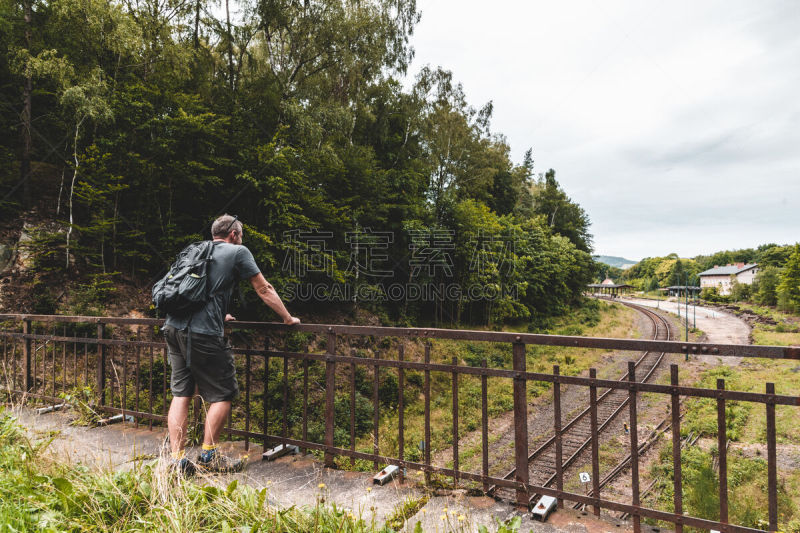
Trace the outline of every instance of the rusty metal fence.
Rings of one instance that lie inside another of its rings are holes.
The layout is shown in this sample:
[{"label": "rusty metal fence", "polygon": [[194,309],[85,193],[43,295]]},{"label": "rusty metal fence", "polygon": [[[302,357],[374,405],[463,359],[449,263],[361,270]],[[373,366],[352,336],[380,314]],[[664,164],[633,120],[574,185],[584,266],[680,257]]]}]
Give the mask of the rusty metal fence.
[{"label": "rusty metal fence", "polygon": [[[234,346],[243,406],[228,422],[226,433],[263,445],[286,444],[322,453],[326,466],[333,466],[336,456],[367,461],[375,465],[390,464],[423,472],[428,483],[433,473],[451,478],[454,484],[471,482],[482,491],[511,490],[519,507],[529,509],[536,494],[548,496],[593,507],[597,515],[601,508],[631,515],[638,533],[641,517],[673,523],[679,533],[684,526],[728,532],[763,531],[728,523],[726,401],[761,403],[766,422],[768,489],[768,531],[778,530],[775,406],[799,406],[799,396],[776,394],[774,384],[766,382],[764,393],[727,390],[721,378],[715,390],[680,385],[677,365],[671,367],[669,385],[638,382],[634,362],[629,362],[627,380],[598,379],[593,368],[589,377],[560,375],[556,364],[551,374],[527,371],[526,345],[536,345],[634,351],[800,360],[800,348],[676,342],[462,330],[305,324],[291,327],[273,323],[236,322],[233,327],[250,334]],[[134,417],[136,424],[164,423],[170,398],[166,346],[156,333],[164,321],[156,319],[0,314],[4,390],[12,396],[52,403],[61,402],[64,394],[81,388],[92,391],[97,412]],[[591,456],[592,490],[585,495],[564,490],[564,468],[556,463],[556,487],[533,485],[529,476],[528,385],[530,381],[551,383],[554,405],[553,435],[557,457],[561,457],[563,431],[560,400],[562,387],[575,386],[589,389],[587,408],[592,418]],[[683,513],[681,463],[681,425],[680,404],[681,398],[706,398],[717,402],[720,521],[688,516]],[[674,513],[640,505],[639,456],[642,452],[637,414],[640,393],[654,393],[669,398],[674,478]],[[620,389],[628,393],[630,468],[632,493],[629,503],[602,498],[598,457],[597,406],[598,390]],[[487,383],[489,378],[512,382],[514,479],[490,473]],[[481,382],[480,422],[471,421],[471,427],[480,428],[481,471],[468,471],[459,465],[459,380],[472,378]],[[452,383],[452,465],[436,466],[431,459],[431,374],[448,375]],[[450,364],[432,363],[429,338],[504,344],[511,346],[511,368],[490,368],[484,358],[478,366],[461,365],[455,357]],[[424,436],[418,460],[405,457],[406,372],[421,372]],[[397,379],[397,455],[392,457],[380,454],[381,374],[392,371]],[[372,452],[356,451],[356,369],[363,368],[372,380]],[[345,344],[339,339],[357,337],[377,345],[382,339],[422,340],[424,357],[407,360],[402,341],[392,348],[397,356],[385,358],[343,354]],[[275,336],[292,331],[323,336],[324,353],[273,348]],[[335,446],[337,388],[349,394],[349,447]],[[272,360],[278,360],[280,408],[274,414],[267,405]],[[319,402],[310,393],[309,370],[313,365],[323,377]],[[290,425],[287,414],[288,403],[302,401],[301,425]],[[315,419],[324,426],[321,442],[310,439],[308,423]],[[290,365],[301,383],[289,382]],[[264,404],[257,410],[252,401],[260,397]],[[200,412],[195,408],[195,424]]]}]

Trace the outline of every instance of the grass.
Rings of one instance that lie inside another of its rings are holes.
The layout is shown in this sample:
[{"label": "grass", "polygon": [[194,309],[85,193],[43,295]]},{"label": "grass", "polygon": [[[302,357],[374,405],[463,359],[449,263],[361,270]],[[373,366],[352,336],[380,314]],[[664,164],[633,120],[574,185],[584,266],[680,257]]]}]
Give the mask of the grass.
[{"label": "grass", "polygon": [[419,498],[409,495],[399,504],[391,515],[386,519],[386,526],[395,530],[400,530],[404,526],[406,522],[425,506],[429,499],[426,495]]},{"label": "grass", "polygon": [[776,331],[774,327],[759,325],[752,330],[752,333],[754,344],[761,345],[800,345],[800,333],[796,332],[784,332]]},{"label": "grass", "polygon": [[741,302],[734,303],[740,309],[734,313],[739,315],[744,311],[754,314],[774,324],[758,322],[753,326],[752,335],[754,344],[763,345],[800,345],[800,317],[782,312],[773,307]]},{"label": "grass", "polygon": [[313,505],[302,508],[279,509],[268,502],[266,489],[258,490],[232,482],[227,488],[218,488],[189,481],[168,472],[161,462],[152,467],[138,461],[131,470],[124,472],[94,472],[85,467],[61,463],[46,452],[52,438],[30,439],[12,417],[0,411],[0,439],[3,443],[0,453],[0,531],[33,531],[52,532],[75,531],[113,531],[117,532],[150,531],[175,532],[263,531],[306,532],[373,532],[381,529],[374,519],[365,519],[345,509],[325,504],[322,497]]},{"label": "grass", "polygon": [[[767,498],[766,461],[762,458],[750,458],[738,450],[730,450],[728,458],[729,522],[746,527],[768,529],[767,516]],[[719,477],[715,461],[717,450],[695,446],[683,451],[681,458],[683,481],[683,499],[684,511],[692,516],[719,521]],[[646,503],[672,512],[673,498],[671,444],[661,448],[659,460],[651,468],[651,476],[659,481],[657,489]],[[798,477],[794,476],[788,480],[780,480],[778,488],[779,531],[797,531],[800,527],[800,521],[797,517],[798,507],[789,495],[792,490],[791,485],[798,483]]]},{"label": "grass", "polygon": [[[728,453],[729,498],[731,523],[767,530],[768,525],[764,520],[767,514],[766,462],[766,420],[764,404],[728,400],[726,404],[726,434],[732,445]],[[711,467],[717,455],[715,441],[718,431],[716,400],[691,398],[687,400],[681,431],[684,436],[690,433],[703,435],[706,444],[683,450],[682,457],[684,476],[683,485],[685,510],[693,516],[718,520],[718,472]],[[775,383],[776,394],[797,395],[800,390],[800,365],[797,361],[754,358],[745,358],[736,366],[722,365],[702,371],[693,387],[716,388],[716,379],[725,379],[725,389],[763,393],[767,382]],[[747,310],[776,322],[772,324],[756,322],[752,332],[754,344],[771,345],[800,344],[800,333],[797,329],[797,318],[762,306],[738,304]],[[778,495],[779,531],[800,531],[800,470],[782,467],[778,471]],[[660,509],[672,510],[671,442],[661,445],[660,459],[651,469],[651,476],[661,480],[653,498]],[[776,437],[778,444],[797,444],[796,429],[800,424],[800,409],[793,406],[776,406]],[[745,454],[742,449],[749,449],[751,453]]]},{"label": "grass", "polygon": [[[632,337],[639,333],[634,327],[636,312],[620,304],[590,301],[585,308],[565,317],[553,321],[544,333],[572,335],[616,337]],[[511,344],[470,342],[437,339],[432,341],[431,362],[450,364],[454,358],[460,363],[477,367],[485,357],[489,367],[511,369]],[[570,348],[530,345],[526,351],[527,367],[529,371],[551,373],[555,364],[559,364],[561,375],[577,375],[598,364],[607,351],[582,348]],[[433,372],[431,376],[431,454],[449,449],[453,443],[452,377],[449,373]],[[421,462],[422,452],[420,444],[424,439],[424,399],[421,386],[423,382],[422,373],[406,372],[405,403],[405,459]],[[459,440],[480,428],[481,412],[481,383],[478,377],[459,375],[458,397],[459,417]],[[487,378],[488,412],[490,419],[512,410],[512,380],[503,378]],[[381,454],[395,456],[398,452],[398,410],[394,407],[382,410],[379,428],[379,445]],[[473,443],[463,443],[459,452],[460,469],[477,472],[481,469],[480,439]],[[551,385],[546,382],[528,382],[528,397],[533,402],[550,391]],[[406,346],[406,360],[422,360],[424,346],[420,343]],[[357,450],[372,452],[372,433],[360,437],[356,445]],[[372,463],[356,461],[356,468],[372,469]],[[341,460],[340,465],[349,468],[349,460]],[[489,434],[490,443],[501,436]]]},{"label": "grass", "polygon": [[[202,478],[188,480],[170,471],[165,461],[134,461],[131,469],[126,471],[99,471],[61,461],[49,452],[49,446],[56,435],[47,433],[32,438],[10,414],[0,407],[0,508],[0,532],[42,532],[47,533],[80,531],[129,532],[158,531],[164,533],[203,532],[362,533],[391,533],[398,530],[428,502],[428,497],[408,498],[399,504],[386,523],[378,522],[373,509],[365,517],[360,510],[354,511],[328,502],[331,489],[320,483],[315,501],[305,506],[279,507],[270,502],[268,491],[232,482],[225,487],[204,484]],[[447,514],[446,506],[441,531],[472,531],[476,528],[465,515]],[[511,533],[518,530],[519,521],[496,524],[491,531]],[[421,525],[417,523],[413,531],[422,532]],[[481,525],[478,530],[488,533],[489,529]]]},{"label": "grass", "polygon": [[648,291],[650,292],[645,292],[641,294],[634,294],[634,296],[644,298],[656,300],[661,300],[663,301],[669,299],[670,297],[665,295],[662,291]]}]

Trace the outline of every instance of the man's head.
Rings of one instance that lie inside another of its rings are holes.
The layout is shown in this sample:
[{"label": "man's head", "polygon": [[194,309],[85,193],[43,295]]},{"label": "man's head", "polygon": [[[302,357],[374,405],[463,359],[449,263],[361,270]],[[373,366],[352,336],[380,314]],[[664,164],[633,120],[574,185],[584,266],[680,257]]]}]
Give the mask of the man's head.
[{"label": "man's head", "polygon": [[242,223],[238,221],[238,217],[225,214],[216,219],[212,225],[211,230],[213,239],[218,239],[225,240],[234,244],[241,244],[242,240]]}]

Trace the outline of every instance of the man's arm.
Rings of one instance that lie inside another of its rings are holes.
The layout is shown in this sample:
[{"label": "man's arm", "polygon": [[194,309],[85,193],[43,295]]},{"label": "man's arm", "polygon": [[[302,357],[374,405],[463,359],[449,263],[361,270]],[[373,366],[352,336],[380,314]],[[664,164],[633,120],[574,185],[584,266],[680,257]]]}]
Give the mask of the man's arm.
[{"label": "man's arm", "polygon": [[251,283],[256,292],[263,302],[276,312],[281,318],[285,324],[290,325],[299,324],[301,320],[292,316],[285,307],[281,299],[273,287],[264,277],[262,273],[258,273],[250,278]]}]

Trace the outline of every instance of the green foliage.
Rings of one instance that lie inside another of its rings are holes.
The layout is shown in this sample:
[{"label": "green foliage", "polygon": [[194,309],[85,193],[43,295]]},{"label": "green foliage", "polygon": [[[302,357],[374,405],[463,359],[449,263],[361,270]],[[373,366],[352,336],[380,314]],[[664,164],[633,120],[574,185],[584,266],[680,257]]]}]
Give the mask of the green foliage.
[{"label": "green foliage", "polygon": [[373,518],[369,519],[324,502],[324,495],[319,496],[316,503],[302,508],[277,508],[269,504],[266,489],[257,490],[247,486],[239,486],[235,480],[223,488],[187,481],[156,466],[146,466],[137,461],[128,471],[101,472],[51,459],[48,449],[49,440],[30,440],[11,417],[0,411],[0,438],[4,444],[0,452],[0,522],[8,531],[38,531],[47,532],[112,530],[122,532],[164,529],[164,524],[172,524],[184,531],[210,532],[227,531],[282,531],[296,533],[309,531],[359,533],[373,533],[379,530]]},{"label": "green foliage", "polygon": [[587,214],[579,205],[571,201],[555,179],[555,171],[551,168],[535,189],[533,197],[534,203],[534,213],[544,217],[545,223],[556,233],[567,238],[580,250],[588,253],[591,249],[591,236],[588,231],[590,222]]},{"label": "green foliage", "polygon": [[[353,271],[347,233],[394,232],[386,253],[384,283],[451,283],[462,289],[480,286],[497,298],[451,297],[419,302],[356,302],[387,321],[471,323],[494,326],[523,321],[536,323],[579,304],[584,287],[594,276],[588,215],[560,187],[552,169],[540,183],[534,183],[532,151],[516,166],[503,136],[491,130],[492,103],[473,107],[451,71],[423,68],[409,89],[400,80],[413,54],[408,41],[420,16],[413,0],[356,2],[267,0],[248,6],[243,20],[228,25],[198,3],[179,3],[165,11],[146,4],[75,0],[34,3],[31,27],[25,26],[19,5],[2,0],[0,74],[7,82],[0,90],[7,101],[19,102],[26,75],[32,76],[36,96],[34,161],[51,161],[54,151],[64,156],[46,172],[42,193],[42,215],[55,219],[67,234],[52,231],[38,241],[37,269],[70,276],[83,286],[73,300],[89,313],[108,296],[91,276],[102,274],[145,284],[158,276],[185,244],[208,236],[209,223],[221,212],[237,213],[245,224],[245,239],[263,272],[279,289],[301,281],[328,289],[335,283],[373,289],[378,282]],[[453,279],[438,273],[410,280],[409,258],[410,230],[445,231],[454,235]],[[322,254],[329,268],[301,275],[286,266],[286,257],[310,258],[317,250],[288,236],[310,229],[333,233],[333,241]],[[247,288],[232,310],[241,320],[270,318],[254,293]],[[15,166],[19,129],[0,133],[1,173]],[[490,267],[479,272],[471,268],[475,239],[480,233],[514,245],[509,256],[498,243],[475,253]],[[0,179],[2,196],[17,186],[10,171]],[[2,205],[3,214],[20,215],[18,201]],[[19,110],[0,111],[9,124],[17,124]],[[312,302],[315,311],[326,311],[326,305]]]},{"label": "green foliage", "polygon": [[[404,498],[401,503],[397,505],[391,515],[387,517],[385,525],[395,531],[400,531],[408,520],[416,514],[430,500],[426,495],[419,498],[409,495]],[[418,521],[417,526],[421,529]]]},{"label": "green foliage", "polygon": [[63,269],[64,259],[64,232],[63,227],[43,224],[28,230],[30,240],[21,242],[19,252],[31,258],[33,269],[40,274],[49,274]]},{"label": "green foliage", "polygon": [[[716,436],[718,431],[717,416],[717,406],[715,401],[711,399],[702,399],[694,398],[687,402],[687,409],[686,422],[682,425],[681,430],[684,435],[691,433],[707,436]],[[727,438],[732,441],[738,441],[743,433],[753,404],[734,400],[726,401],[726,430]],[[729,367],[718,367],[705,372],[698,386],[705,388],[717,388],[717,379],[725,379],[726,388],[737,390],[740,375]]]},{"label": "green foliage", "polygon": [[793,250],[780,276],[780,282],[777,288],[779,307],[784,310],[796,313],[800,313],[800,243],[795,245]]},{"label": "green foliage", "polygon": [[[768,507],[766,461],[759,458],[748,458],[737,452],[728,453],[729,521],[741,526],[762,529],[768,525],[764,519]],[[719,520],[719,481],[717,449],[705,450],[698,446],[693,446],[685,449],[681,452],[683,497],[684,511],[691,516],[712,520]],[[651,467],[651,475],[657,480],[660,503],[671,511],[673,499],[673,475],[671,445],[662,448],[658,462]],[[781,526],[791,521],[796,509],[788,495],[784,482],[779,482],[777,489]]]},{"label": "green foliage", "polygon": [[71,422],[74,425],[89,426],[95,425],[101,418],[101,414],[94,410],[95,392],[91,387],[86,386],[81,388],[76,388],[69,392],[59,394],[59,397],[63,399],[65,403],[68,403],[78,414],[78,418]]},{"label": "green foliage", "polygon": [[[516,516],[508,520],[502,522],[495,518],[495,522],[497,527],[497,533],[517,533],[521,525],[521,517]],[[481,525],[478,529],[478,533],[488,533],[489,529],[485,526]]]},{"label": "green foliage", "polygon": [[740,283],[737,279],[733,278],[731,285],[730,294],[730,299],[735,302],[748,300],[751,296],[751,284]]},{"label": "green foliage", "polygon": [[686,285],[688,276],[689,285],[697,283],[696,274],[702,271],[698,263],[692,259],[681,259],[675,254],[670,254],[664,257],[647,258],[623,271],[623,280],[628,283],[642,290],[651,291],[661,287],[680,285]]},{"label": "green foliage", "polygon": [[755,302],[762,305],[777,305],[777,290],[780,278],[780,269],[775,266],[769,265],[767,266],[762,266],[756,276],[752,292],[753,292]]},{"label": "green foliage", "polygon": [[78,315],[93,316],[98,316],[102,315],[114,296],[117,290],[114,281],[114,277],[119,273],[102,273],[90,274],[86,283],[79,285],[77,289],[72,292],[71,312]]},{"label": "green foliage", "polygon": [[[351,411],[350,396],[349,391],[340,393],[336,397],[334,406],[336,426],[335,441],[335,446],[347,446],[350,442],[350,419]],[[357,392],[355,407],[355,430],[357,436],[363,435],[372,429],[373,408],[371,400]]]},{"label": "green foliage", "polygon": [[705,301],[717,303],[729,301],[728,295],[720,295],[717,287],[705,287],[700,291],[699,297]]}]

